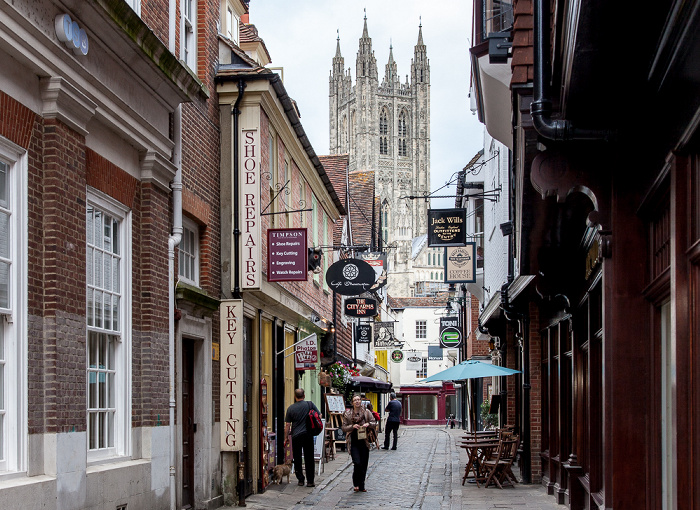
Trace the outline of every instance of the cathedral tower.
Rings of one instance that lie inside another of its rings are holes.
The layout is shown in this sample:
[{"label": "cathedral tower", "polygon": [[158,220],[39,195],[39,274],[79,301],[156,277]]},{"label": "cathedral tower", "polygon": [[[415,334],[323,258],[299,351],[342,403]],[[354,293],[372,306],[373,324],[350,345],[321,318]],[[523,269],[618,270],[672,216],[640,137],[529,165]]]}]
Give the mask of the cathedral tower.
[{"label": "cathedral tower", "polygon": [[329,86],[330,153],[349,155],[349,171],[374,171],[375,187],[381,206],[382,243],[388,247],[389,267],[391,274],[391,294],[395,296],[410,296],[413,284],[412,269],[412,254],[413,240],[427,232],[427,211],[429,203],[423,200],[410,200],[399,197],[429,194],[430,172],[430,69],[420,24],[409,75],[402,84],[391,44],[382,82],[378,80],[377,65],[365,16],[362,36],[359,40],[355,69],[356,82],[353,87],[350,67],[345,70],[338,37]]}]

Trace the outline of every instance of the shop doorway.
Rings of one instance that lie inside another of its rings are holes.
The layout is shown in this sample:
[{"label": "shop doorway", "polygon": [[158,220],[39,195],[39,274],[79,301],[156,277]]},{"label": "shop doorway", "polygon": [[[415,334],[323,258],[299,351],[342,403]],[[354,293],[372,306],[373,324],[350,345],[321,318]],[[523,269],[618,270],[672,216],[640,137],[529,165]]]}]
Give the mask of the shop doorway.
[{"label": "shop doorway", "polygon": [[194,422],[194,340],[183,338],[182,343],[182,385],[181,389],[182,413],[181,429],[182,445],[182,503],[181,508],[186,509],[194,508],[194,435],[196,426]]}]

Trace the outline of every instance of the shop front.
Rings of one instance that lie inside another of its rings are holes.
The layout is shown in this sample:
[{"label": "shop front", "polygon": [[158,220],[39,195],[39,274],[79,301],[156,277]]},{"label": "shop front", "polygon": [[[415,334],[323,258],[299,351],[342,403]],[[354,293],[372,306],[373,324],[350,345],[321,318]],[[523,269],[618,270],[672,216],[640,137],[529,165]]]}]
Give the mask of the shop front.
[{"label": "shop front", "polygon": [[456,413],[456,392],[453,383],[447,382],[439,382],[435,383],[423,383],[411,386],[402,386],[397,394],[402,403],[402,423],[409,425],[445,425],[448,416]]}]

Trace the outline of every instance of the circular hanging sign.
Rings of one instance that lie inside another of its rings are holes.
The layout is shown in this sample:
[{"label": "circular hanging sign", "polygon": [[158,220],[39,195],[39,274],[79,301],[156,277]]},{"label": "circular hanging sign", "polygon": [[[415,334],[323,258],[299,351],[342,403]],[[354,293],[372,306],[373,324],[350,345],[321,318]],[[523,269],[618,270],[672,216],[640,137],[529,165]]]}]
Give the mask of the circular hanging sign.
[{"label": "circular hanging sign", "polygon": [[396,363],[399,363],[403,361],[404,355],[402,351],[398,349],[391,352],[391,360]]},{"label": "circular hanging sign", "polygon": [[326,281],[330,288],[339,294],[347,296],[356,296],[369,291],[375,282],[376,274],[373,268],[366,261],[352,258],[347,259],[343,259],[331,265],[326,272]]},{"label": "circular hanging sign", "polygon": [[445,347],[449,348],[458,347],[461,345],[462,337],[461,331],[457,328],[453,327],[446,327],[441,331],[440,336],[440,341],[441,347]]}]

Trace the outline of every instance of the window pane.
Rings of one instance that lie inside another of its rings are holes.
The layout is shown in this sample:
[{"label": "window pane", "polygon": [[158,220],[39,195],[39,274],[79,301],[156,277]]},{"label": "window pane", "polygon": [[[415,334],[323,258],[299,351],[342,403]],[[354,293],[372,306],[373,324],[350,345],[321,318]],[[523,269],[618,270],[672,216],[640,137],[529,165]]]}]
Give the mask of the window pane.
[{"label": "window pane", "polygon": [[[4,367],[5,367],[4,363],[0,363],[0,412],[4,413],[5,409],[4,394]],[[4,436],[0,427],[0,437]]]},{"label": "window pane", "polygon": [[0,257],[9,258],[10,254],[10,215],[3,211],[0,214]]},{"label": "window pane", "polygon": [[7,163],[0,161],[0,206],[2,207],[9,208],[9,203],[7,193],[7,183],[9,167]]},{"label": "window pane", "polygon": [[98,443],[97,439],[98,435],[97,430],[97,418],[96,420],[97,414],[95,413],[90,413],[88,416],[88,421],[89,449],[96,449]]},{"label": "window pane", "polygon": [[10,264],[4,262],[0,262],[0,307],[7,308],[10,306],[9,299],[10,277]]}]

